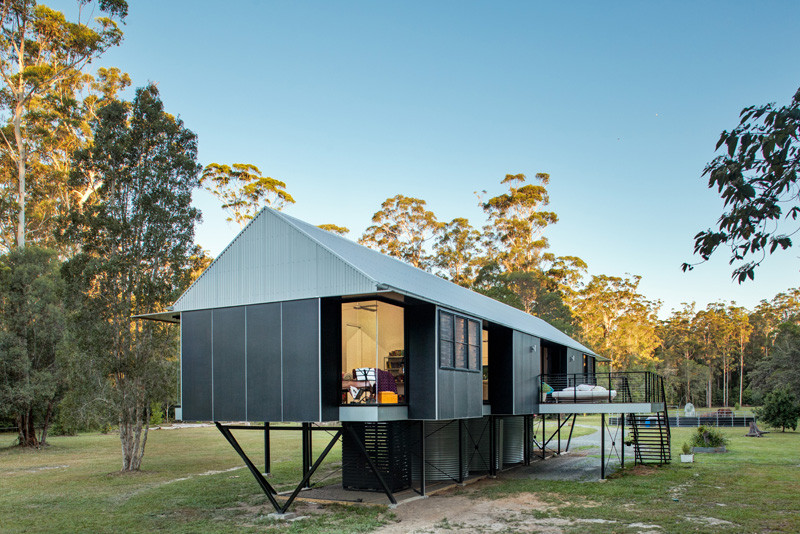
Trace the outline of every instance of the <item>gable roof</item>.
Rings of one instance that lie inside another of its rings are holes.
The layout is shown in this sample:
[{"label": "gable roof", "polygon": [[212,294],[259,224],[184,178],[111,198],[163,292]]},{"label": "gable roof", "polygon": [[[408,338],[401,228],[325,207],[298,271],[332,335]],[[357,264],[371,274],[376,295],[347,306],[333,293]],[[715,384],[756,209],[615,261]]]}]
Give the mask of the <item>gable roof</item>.
[{"label": "gable roof", "polygon": [[596,356],[592,351],[541,319],[356,243],[348,239],[272,209],[264,208],[239,234],[173,306],[174,311],[182,311],[306,298],[374,293],[380,291],[395,291],[498,324]]}]

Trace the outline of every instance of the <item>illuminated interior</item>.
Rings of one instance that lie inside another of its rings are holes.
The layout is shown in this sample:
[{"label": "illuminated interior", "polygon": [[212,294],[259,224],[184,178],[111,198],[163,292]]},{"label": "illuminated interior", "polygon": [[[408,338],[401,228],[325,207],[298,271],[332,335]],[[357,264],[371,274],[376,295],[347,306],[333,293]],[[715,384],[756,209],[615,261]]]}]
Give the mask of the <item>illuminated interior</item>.
[{"label": "illuminated interior", "polygon": [[404,311],[401,307],[376,300],[342,303],[342,404],[397,404],[406,402],[406,376]]}]

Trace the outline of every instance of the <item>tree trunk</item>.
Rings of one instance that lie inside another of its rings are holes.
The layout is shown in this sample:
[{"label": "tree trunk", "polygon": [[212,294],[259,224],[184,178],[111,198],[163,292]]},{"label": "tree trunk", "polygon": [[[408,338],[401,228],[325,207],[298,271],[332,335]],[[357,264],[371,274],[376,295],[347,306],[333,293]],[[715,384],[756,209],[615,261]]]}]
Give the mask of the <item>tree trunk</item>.
[{"label": "tree trunk", "polygon": [[51,418],[52,415],[54,402],[51,399],[48,403],[40,438],[39,443],[40,447],[44,447],[47,445],[46,441]]},{"label": "tree trunk", "polygon": [[711,368],[709,368],[707,388],[707,407],[710,408],[712,407],[712,373]]},{"label": "tree trunk", "polygon": [[19,431],[19,446],[26,447],[36,448],[40,445],[36,435],[32,410],[28,409],[25,413],[19,415],[17,419]]},{"label": "tree trunk", "polygon": [[743,377],[744,355],[743,346],[740,346],[740,365],[739,388],[739,406],[741,407],[743,404]]},{"label": "tree trunk", "polygon": [[18,213],[17,236],[17,246],[21,248],[25,248],[25,233],[26,215],[25,211],[26,199],[26,162],[27,156],[21,131],[21,122],[24,109],[21,102],[16,105],[13,119],[15,139],[17,146],[18,195]]},{"label": "tree trunk", "polygon": [[137,399],[136,401],[132,401],[134,406],[123,407],[119,418],[120,424],[120,436],[123,460],[122,471],[137,471],[140,469],[145,450],[146,441],[149,428],[150,410],[149,406],[143,407],[141,402]]},{"label": "tree trunk", "polygon": [[686,403],[691,403],[691,382],[689,370],[689,363],[690,361],[689,356],[689,352],[685,350],[685,355],[686,367],[685,365],[686,373],[686,381],[687,379],[686,388]]}]

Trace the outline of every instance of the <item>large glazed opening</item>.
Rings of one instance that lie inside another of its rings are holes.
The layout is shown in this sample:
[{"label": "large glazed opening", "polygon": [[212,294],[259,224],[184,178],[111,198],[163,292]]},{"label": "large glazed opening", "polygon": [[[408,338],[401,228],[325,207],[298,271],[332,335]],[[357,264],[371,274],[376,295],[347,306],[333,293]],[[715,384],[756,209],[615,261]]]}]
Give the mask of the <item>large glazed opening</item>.
[{"label": "large glazed opening", "polygon": [[404,308],[381,301],[372,300],[346,303],[342,303],[342,404],[391,404],[406,403],[406,369],[405,346]]}]

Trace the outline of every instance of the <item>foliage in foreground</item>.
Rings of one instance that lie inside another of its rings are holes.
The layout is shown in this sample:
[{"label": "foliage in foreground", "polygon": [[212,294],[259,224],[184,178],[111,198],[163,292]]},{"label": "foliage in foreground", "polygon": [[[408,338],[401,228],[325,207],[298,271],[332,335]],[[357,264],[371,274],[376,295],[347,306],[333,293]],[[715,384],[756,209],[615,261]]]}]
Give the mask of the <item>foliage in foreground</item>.
[{"label": "foliage in foreground", "polygon": [[[791,235],[797,232],[796,222],[800,212],[800,118],[800,87],[787,105],[779,107],[774,104],[747,107],[740,112],[740,124],[731,131],[723,131],[715,148],[725,147],[725,153],[712,161],[703,173],[709,176],[708,187],[717,189],[727,210],[719,218],[717,230],[706,229],[695,236],[694,252],[706,261],[722,244],[730,248],[730,264],[738,263],[731,276],[740,283],[753,278],[755,270],[766,258],[767,253],[772,254],[779,248],[785,250],[792,246]],[[689,270],[693,266],[683,263],[683,270]],[[789,219],[791,228],[783,228]]]},{"label": "foliage in foreground", "polygon": [[87,394],[112,406],[118,422],[123,454],[122,470],[139,470],[145,449],[152,403],[174,398],[175,393],[169,389],[175,370],[176,332],[152,321],[130,320],[133,316],[167,308],[188,285],[191,273],[195,222],[200,218],[199,210],[191,206],[191,191],[198,186],[197,138],[180,120],[165,112],[156,87],[151,85],[138,89],[132,104],[117,101],[103,108],[95,128],[93,145],[77,155],[73,181],[80,185],[99,180],[102,184],[97,190],[97,202],[72,216],[72,221],[63,238],[80,246],[80,251],[65,266],[78,306],[82,348],[86,355],[84,370],[88,381]]}]

